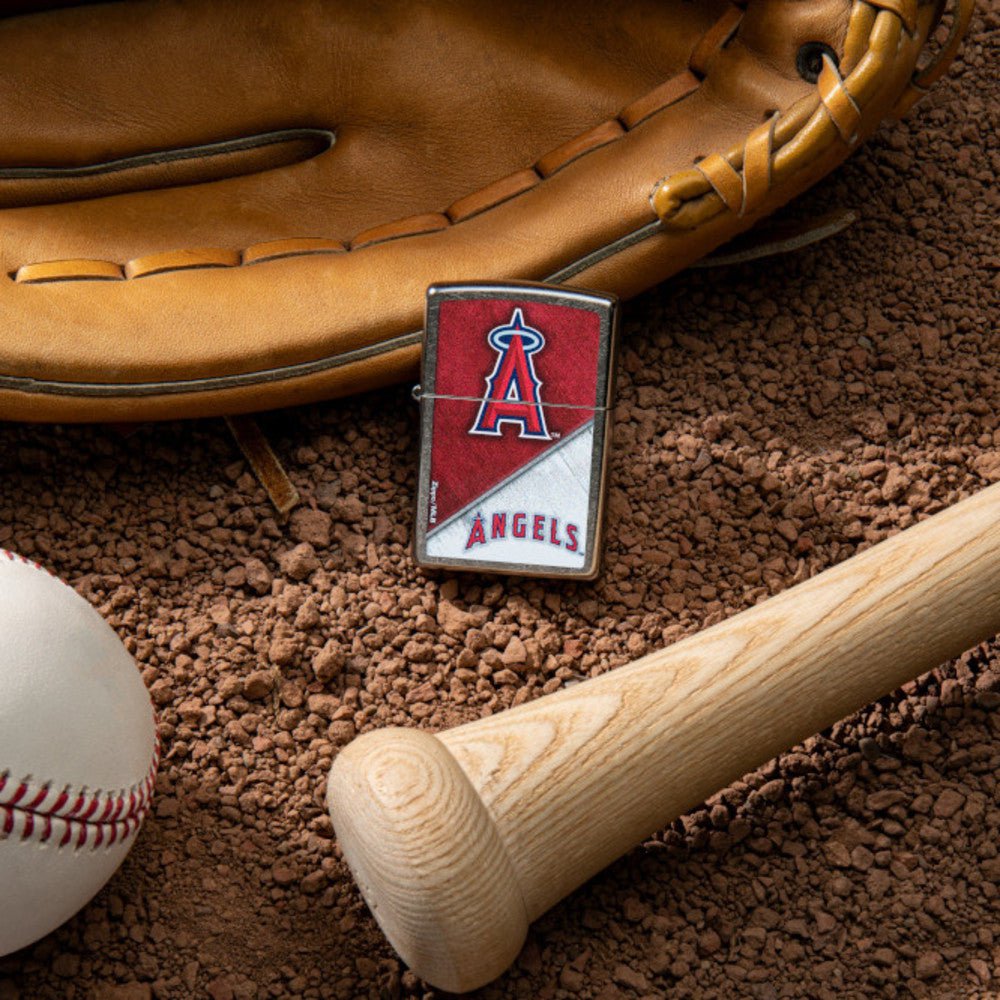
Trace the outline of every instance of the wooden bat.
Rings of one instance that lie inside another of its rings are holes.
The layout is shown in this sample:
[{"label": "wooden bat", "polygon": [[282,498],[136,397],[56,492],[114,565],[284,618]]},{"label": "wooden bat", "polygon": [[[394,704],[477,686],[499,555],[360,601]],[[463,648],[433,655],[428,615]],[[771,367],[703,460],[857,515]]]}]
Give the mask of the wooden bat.
[{"label": "wooden bat", "polygon": [[341,848],[375,917],[398,952],[419,977],[454,993],[476,988],[499,975],[517,957],[531,921],[638,842],[762,762],[1000,630],[1000,483],[745,612],[618,670],[500,714],[439,734],[393,728],[363,735],[338,755],[330,773],[327,800]]}]

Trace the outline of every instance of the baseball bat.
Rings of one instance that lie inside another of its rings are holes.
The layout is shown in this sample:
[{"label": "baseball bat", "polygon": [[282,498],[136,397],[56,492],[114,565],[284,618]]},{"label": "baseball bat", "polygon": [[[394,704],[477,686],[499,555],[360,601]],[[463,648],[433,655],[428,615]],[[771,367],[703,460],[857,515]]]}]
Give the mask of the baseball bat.
[{"label": "baseball bat", "polygon": [[415,973],[440,989],[461,992],[483,985],[504,971],[522,948],[529,923],[617,857],[719,789],[787,748],[1000,631],[1000,490],[999,483],[755,607],[620,669],[508,711],[438,734],[391,728],[362,735],[336,758],[329,777],[327,801],[343,854],[385,935]]}]

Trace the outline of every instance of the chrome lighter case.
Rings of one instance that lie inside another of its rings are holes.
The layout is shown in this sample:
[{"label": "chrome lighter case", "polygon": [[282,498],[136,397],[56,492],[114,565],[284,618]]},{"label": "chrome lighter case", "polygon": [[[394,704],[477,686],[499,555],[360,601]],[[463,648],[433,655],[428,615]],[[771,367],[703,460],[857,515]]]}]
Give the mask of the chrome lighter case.
[{"label": "chrome lighter case", "polygon": [[530,283],[436,285],[428,291],[421,382],[417,392],[421,407],[421,449],[414,550],[417,564],[430,568],[567,578],[593,578],[599,569],[617,334],[617,299],[607,295]]}]

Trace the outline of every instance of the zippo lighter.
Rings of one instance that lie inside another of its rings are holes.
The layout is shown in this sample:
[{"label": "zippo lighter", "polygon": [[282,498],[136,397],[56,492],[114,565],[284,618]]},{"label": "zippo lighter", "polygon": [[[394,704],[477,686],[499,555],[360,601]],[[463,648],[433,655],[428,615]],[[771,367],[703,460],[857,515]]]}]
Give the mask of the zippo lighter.
[{"label": "zippo lighter", "polygon": [[428,292],[421,384],[421,448],[414,558],[424,567],[556,577],[591,578],[598,574],[616,347],[617,300],[612,296],[528,283],[490,284],[435,285]]}]

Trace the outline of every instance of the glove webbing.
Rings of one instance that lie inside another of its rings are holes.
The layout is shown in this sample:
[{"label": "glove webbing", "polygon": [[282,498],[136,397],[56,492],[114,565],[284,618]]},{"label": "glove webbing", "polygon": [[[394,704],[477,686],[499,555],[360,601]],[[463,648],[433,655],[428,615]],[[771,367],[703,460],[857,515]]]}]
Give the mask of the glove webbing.
[{"label": "glove webbing", "polygon": [[[912,35],[916,27],[918,0],[858,0],[853,9],[845,50],[852,55],[853,70],[845,77],[830,56],[823,54],[816,95],[792,107],[785,115],[776,113],[751,133],[744,145],[724,154],[711,154],[691,169],[664,179],[654,190],[650,201],[663,226],[672,229],[695,229],[726,209],[742,216],[762,207],[774,184],[815,159],[838,139],[851,147],[858,141],[864,108],[877,89],[877,81],[893,73],[904,31]],[[941,52],[928,66],[916,72],[895,110],[904,113],[947,68],[971,19],[975,0],[958,0],[951,32]]]}]

